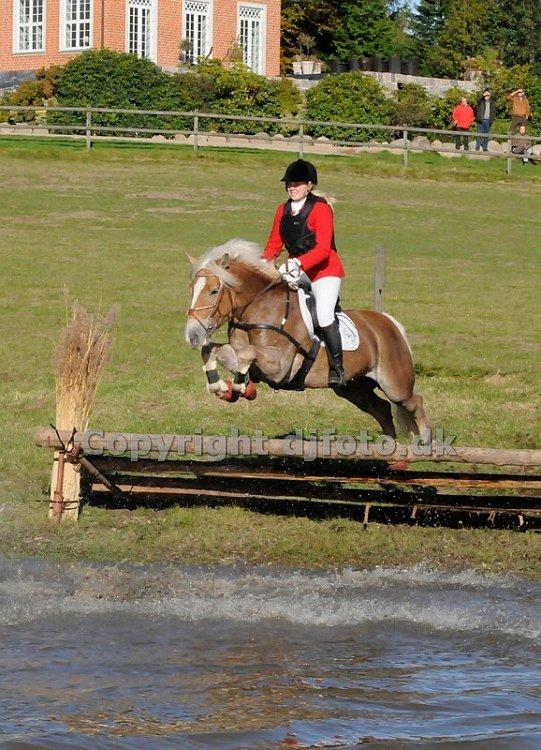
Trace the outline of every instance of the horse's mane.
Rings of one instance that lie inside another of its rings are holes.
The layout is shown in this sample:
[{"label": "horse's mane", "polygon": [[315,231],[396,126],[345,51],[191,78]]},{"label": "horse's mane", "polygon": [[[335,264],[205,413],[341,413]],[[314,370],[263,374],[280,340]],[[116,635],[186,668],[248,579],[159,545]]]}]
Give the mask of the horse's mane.
[{"label": "horse's mane", "polygon": [[234,238],[219,246],[207,250],[196,262],[192,267],[192,275],[205,268],[210,271],[226,284],[232,286],[238,286],[240,282],[236,276],[217,262],[221,258],[227,254],[231,260],[235,261],[250,270],[259,273],[270,280],[280,277],[273,263],[267,263],[261,258],[262,248],[257,243],[239,238]]}]

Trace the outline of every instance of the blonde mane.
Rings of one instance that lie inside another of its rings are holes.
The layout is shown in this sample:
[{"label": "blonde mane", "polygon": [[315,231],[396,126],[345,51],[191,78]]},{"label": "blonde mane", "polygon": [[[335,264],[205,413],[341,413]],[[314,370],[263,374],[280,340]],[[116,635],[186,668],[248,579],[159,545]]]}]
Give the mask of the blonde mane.
[{"label": "blonde mane", "polygon": [[262,248],[256,243],[238,238],[234,238],[219,246],[210,249],[201,256],[192,267],[192,276],[202,269],[206,269],[218,277],[220,281],[230,286],[238,286],[240,281],[236,276],[217,262],[225,255],[229,255],[230,260],[234,261],[254,272],[261,274],[271,280],[280,276],[273,263],[267,263],[261,258]]}]

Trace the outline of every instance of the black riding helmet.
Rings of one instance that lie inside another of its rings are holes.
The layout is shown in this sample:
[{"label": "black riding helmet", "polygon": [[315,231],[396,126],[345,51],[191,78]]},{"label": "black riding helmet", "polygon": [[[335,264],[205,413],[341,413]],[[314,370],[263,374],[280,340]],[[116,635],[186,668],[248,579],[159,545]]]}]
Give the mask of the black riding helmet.
[{"label": "black riding helmet", "polygon": [[318,178],[317,175],[317,171],[313,164],[302,159],[299,159],[289,164],[281,181],[288,182],[310,182],[314,185],[317,185]]}]

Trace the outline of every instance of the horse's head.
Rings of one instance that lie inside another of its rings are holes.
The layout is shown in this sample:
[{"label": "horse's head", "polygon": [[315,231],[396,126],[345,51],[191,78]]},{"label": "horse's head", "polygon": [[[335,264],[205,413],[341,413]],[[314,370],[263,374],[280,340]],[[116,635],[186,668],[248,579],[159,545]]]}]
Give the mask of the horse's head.
[{"label": "horse's head", "polygon": [[233,307],[232,290],[226,280],[230,267],[230,259],[227,253],[215,260],[212,268],[197,268],[197,260],[190,258],[194,271],[190,286],[191,300],[185,332],[185,341],[194,348],[200,348],[209,342],[211,336],[231,315]]}]

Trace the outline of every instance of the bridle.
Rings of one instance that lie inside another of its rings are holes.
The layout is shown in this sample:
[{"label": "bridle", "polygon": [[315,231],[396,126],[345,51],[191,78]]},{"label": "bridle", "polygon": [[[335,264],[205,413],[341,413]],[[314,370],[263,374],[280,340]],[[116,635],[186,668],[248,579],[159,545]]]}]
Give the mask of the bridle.
[{"label": "bridle", "polygon": [[[226,291],[229,295],[230,309],[233,310],[233,301],[231,289],[222,281],[220,281],[215,303],[213,304],[205,305],[189,308],[187,312],[187,317],[193,317],[200,324],[207,334],[211,334],[218,326],[213,319],[216,314],[220,314],[220,306]],[[206,317],[212,321],[212,325],[205,325],[196,313],[210,308],[213,311]],[[219,278],[207,269],[202,269],[194,275],[194,281],[199,278],[212,277]]]},{"label": "bridle", "polygon": [[[295,347],[297,351],[307,359],[313,361],[315,358],[314,345],[309,352],[301,343],[285,330],[285,326],[289,317],[290,307],[290,289],[288,285],[287,290],[284,313],[280,326],[264,323],[247,323],[239,320],[253,302],[268,291],[282,283],[281,279],[273,280],[261,290],[251,299],[244,306],[229,322],[229,331],[239,329],[247,332],[253,330],[269,330],[281,335],[290,341]],[[221,281],[214,304],[202,305],[188,309],[187,316],[192,317],[199,323],[208,335],[212,334],[218,325],[213,319],[216,314],[220,314],[220,306],[226,292],[229,296],[230,310],[232,316],[234,306],[232,289],[225,282]],[[199,278],[219,277],[207,269],[202,269],[194,275],[194,281]],[[196,313],[205,310],[211,310],[207,318],[212,321],[212,325],[205,324]]]}]

